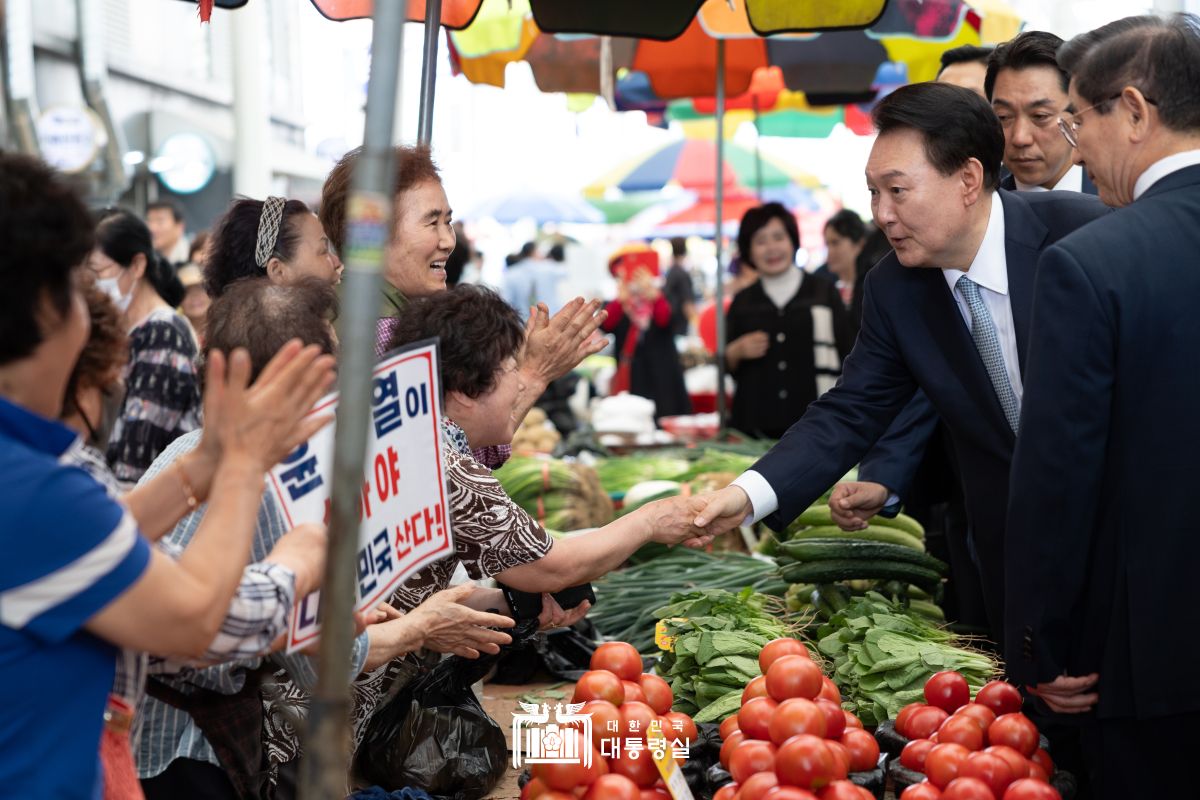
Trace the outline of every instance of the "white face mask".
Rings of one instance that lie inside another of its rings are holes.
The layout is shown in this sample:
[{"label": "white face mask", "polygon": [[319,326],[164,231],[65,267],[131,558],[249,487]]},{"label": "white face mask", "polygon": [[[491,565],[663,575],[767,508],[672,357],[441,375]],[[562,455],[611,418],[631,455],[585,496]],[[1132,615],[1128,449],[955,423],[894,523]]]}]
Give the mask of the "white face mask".
[{"label": "white face mask", "polygon": [[95,284],[98,289],[106,293],[113,301],[121,313],[125,312],[131,303],[133,296],[132,288],[128,293],[122,294],[119,284],[119,277],[112,277],[110,278],[101,278],[96,280]]}]

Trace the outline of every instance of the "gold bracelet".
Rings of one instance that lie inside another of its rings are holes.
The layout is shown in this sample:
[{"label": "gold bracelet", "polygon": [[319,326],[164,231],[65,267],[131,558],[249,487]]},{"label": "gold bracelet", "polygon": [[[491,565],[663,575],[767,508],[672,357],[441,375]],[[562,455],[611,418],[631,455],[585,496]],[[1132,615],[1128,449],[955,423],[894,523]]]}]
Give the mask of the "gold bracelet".
[{"label": "gold bracelet", "polygon": [[198,507],[199,503],[192,485],[182,465],[182,460],[176,460],[174,464],[185,499],[187,505],[189,510],[193,511]]}]

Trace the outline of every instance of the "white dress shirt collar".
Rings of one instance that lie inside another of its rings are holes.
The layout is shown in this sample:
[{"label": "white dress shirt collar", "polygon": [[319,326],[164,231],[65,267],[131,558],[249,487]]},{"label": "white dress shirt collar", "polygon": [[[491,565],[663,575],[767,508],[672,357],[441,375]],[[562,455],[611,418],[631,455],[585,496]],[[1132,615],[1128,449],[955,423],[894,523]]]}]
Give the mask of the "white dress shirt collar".
[{"label": "white dress shirt collar", "polygon": [[1190,166],[1200,164],[1200,149],[1180,152],[1159,160],[1146,169],[1138,178],[1135,183],[1133,197],[1134,201],[1138,200],[1153,184],[1170,174]]},{"label": "white dress shirt collar", "polygon": [[978,251],[967,271],[947,268],[942,271],[952,294],[959,279],[968,273],[973,282],[998,294],[1008,295],[1008,274],[1005,250],[1005,222],[1000,192],[993,192],[991,198],[992,202],[988,226]]},{"label": "white dress shirt collar", "polygon": [[[1067,191],[1082,192],[1083,170],[1079,165],[1072,165],[1052,189],[1056,191]],[[1018,191],[1050,191],[1040,185],[1028,185],[1013,177]]]}]

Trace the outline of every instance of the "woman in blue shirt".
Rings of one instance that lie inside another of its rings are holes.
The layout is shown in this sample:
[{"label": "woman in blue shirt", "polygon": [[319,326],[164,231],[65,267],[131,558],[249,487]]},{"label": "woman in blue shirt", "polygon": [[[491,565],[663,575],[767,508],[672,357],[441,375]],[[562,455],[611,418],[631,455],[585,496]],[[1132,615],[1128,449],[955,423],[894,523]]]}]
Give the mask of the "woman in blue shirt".
[{"label": "woman in blue shirt", "polygon": [[77,436],[57,421],[69,375],[88,335],[88,315],[76,281],[93,244],[92,220],[78,196],[42,163],[24,156],[0,154],[0,306],[0,503],[0,691],[0,785],[7,796],[95,799],[99,794],[97,755],[102,715],[113,677],[115,645],[187,657],[202,654],[219,630],[249,552],[264,475],[281,443],[303,441],[315,427],[299,421],[330,383],[332,360],[293,344],[282,351],[269,378],[247,388],[249,365],[244,353],[235,353],[228,363],[219,354],[209,363],[206,413],[213,436],[189,464],[178,468],[179,489],[190,506],[210,498],[207,523],[178,563],[152,550],[140,535],[135,517],[82,470],[60,461]]}]

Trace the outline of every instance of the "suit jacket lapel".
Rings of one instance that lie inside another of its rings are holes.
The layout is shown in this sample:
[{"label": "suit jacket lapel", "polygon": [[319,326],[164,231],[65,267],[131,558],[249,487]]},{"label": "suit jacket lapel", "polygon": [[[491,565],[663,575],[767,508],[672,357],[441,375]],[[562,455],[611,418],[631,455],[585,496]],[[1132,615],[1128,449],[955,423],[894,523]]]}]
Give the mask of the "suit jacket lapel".
[{"label": "suit jacket lapel", "polygon": [[1034,281],[1040,249],[1048,233],[1047,229],[1017,193],[1000,192],[997,196],[1001,199],[1005,216],[1005,251],[1009,283],[1009,297],[1017,343],[1020,373],[1024,375],[1033,297]]}]

